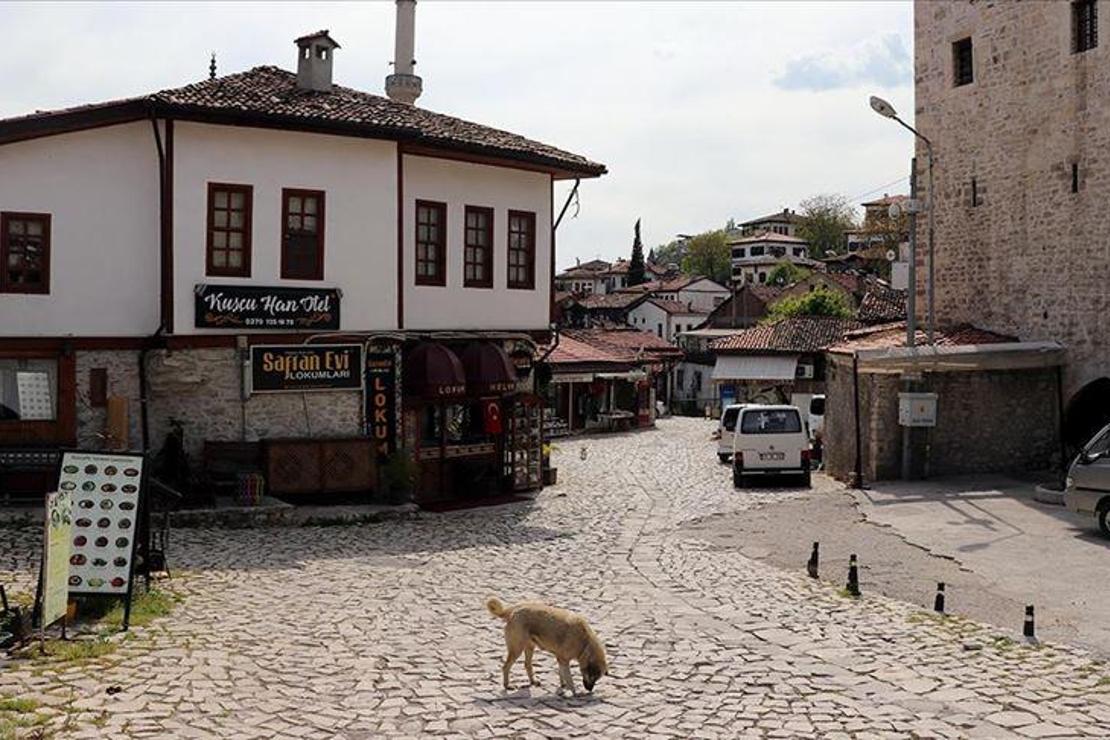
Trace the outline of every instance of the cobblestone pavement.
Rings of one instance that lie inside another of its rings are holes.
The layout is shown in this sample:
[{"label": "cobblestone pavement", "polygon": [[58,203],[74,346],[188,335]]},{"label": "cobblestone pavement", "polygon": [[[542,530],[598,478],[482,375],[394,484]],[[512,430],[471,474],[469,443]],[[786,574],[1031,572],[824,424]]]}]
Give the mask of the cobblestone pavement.
[{"label": "cobblestone pavement", "polygon": [[[27,695],[72,711],[52,722],[61,737],[371,738],[400,736],[557,737],[1012,737],[1105,736],[1110,707],[1103,667],[1075,648],[1016,644],[970,622],[933,619],[910,605],[867,594],[855,601],[797,571],[783,571],[689,537],[673,536],[683,521],[750,508],[770,498],[798,495],[790,490],[733,492],[727,468],[716,464],[706,421],[663,420],[656,431],[560,443],[556,458],[561,482],[534,502],[364,526],[237,531],[190,530],[174,533],[174,563],[190,574],[173,582],[186,599],[172,615],[140,630],[114,654],[97,662],[46,672],[19,664],[0,669],[0,694]],[[482,606],[488,593],[509,600],[541,598],[585,613],[606,643],[612,671],[589,696],[560,697],[554,661],[537,652],[538,688],[527,688],[522,664],[515,666],[513,692],[500,690],[501,626]],[[21,539],[3,532],[7,547],[0,547],[0,579],[28,578],[28,565],[15,555]],[[818,476],[815,486],[836,485]]]}]

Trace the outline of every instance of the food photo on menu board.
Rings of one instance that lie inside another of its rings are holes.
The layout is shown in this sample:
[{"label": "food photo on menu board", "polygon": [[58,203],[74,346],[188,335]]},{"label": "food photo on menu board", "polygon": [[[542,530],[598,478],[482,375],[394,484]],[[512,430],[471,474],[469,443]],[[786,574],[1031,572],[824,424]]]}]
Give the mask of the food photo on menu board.
[{"label": "food photo on menu board", "polygon": [[70,552],[69,589],[71,593],[110,594],[125,595],[128,591],[134,553],[142,478],[143,459],[138,456],[113,455],[90,453],[64,453],[59,480],[59,490],[71,492],[73,499],[72,539]]}]

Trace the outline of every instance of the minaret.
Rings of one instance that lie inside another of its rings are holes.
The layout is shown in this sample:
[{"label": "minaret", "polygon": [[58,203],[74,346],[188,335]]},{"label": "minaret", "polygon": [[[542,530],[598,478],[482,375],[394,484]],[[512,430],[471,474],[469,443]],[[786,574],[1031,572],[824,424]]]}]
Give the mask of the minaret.
[{"label": "minaret", "polygon": [[416,0],[396,0],[395,50],[394,61],[394,73],[386,77],[385,90],[388,97],[395,101],[411,105],[422,94],[422,79],[414,74],[415,18],[415,10]]}]

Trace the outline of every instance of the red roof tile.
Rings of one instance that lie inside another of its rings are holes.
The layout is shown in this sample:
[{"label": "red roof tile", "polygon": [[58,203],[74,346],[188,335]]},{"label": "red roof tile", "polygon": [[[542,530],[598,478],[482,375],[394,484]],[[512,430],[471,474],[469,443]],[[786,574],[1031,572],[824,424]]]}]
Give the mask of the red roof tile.
[{"label": "red roof tile", "polygon": [[669,314],[693,314],[706,315],[710,312],[693,308],[687,304],[679,301],[673,301],[653,298],[648,301]]},{"label": "red roof tile", "polygon": [[563,334],[580,342],[584,342],[600,348],[614,355],[634,360],[643,355],[653,358],[680,357],[684,353],[678,347],[654,334],[628,327],[618,328],[598,328],[566,330]]},{"label": "red roof tile", "polygon": [[[895,322],[856,330],[847,333],[842,341],[829,348],[829,352],[850,353],[859,350],[890,348],[904,346],[906,338],[906,322]],[[965,324],[949,327],[938,327],[934,333],[935,344],[941,346],[976,345],[1005,343],[1018,341],[1016,337],[1004,335]],[[915,342],[921,346],[927,344],[927,332],[923,329],[917,329]]]},{"label": "red roof tile", "polygon": [[757,326],[715,341],[710,345],[713,351],[721,353],[806,353],[819,352],[843,340],[849,331],[860,328],[861,324],[857,320],[826,317],[793,317]]}]

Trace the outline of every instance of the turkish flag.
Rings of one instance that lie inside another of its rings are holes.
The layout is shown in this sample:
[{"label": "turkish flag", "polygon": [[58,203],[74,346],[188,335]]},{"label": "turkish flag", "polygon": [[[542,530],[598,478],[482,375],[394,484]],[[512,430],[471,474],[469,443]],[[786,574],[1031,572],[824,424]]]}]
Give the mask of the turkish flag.
[{"label": "turkish flag", "polygon": [[501,410],[499,404],[496,400],[488,400],[484,402],[484,429],[485,433],[494,435],[501,434],[503,429],[502,425]]}]

